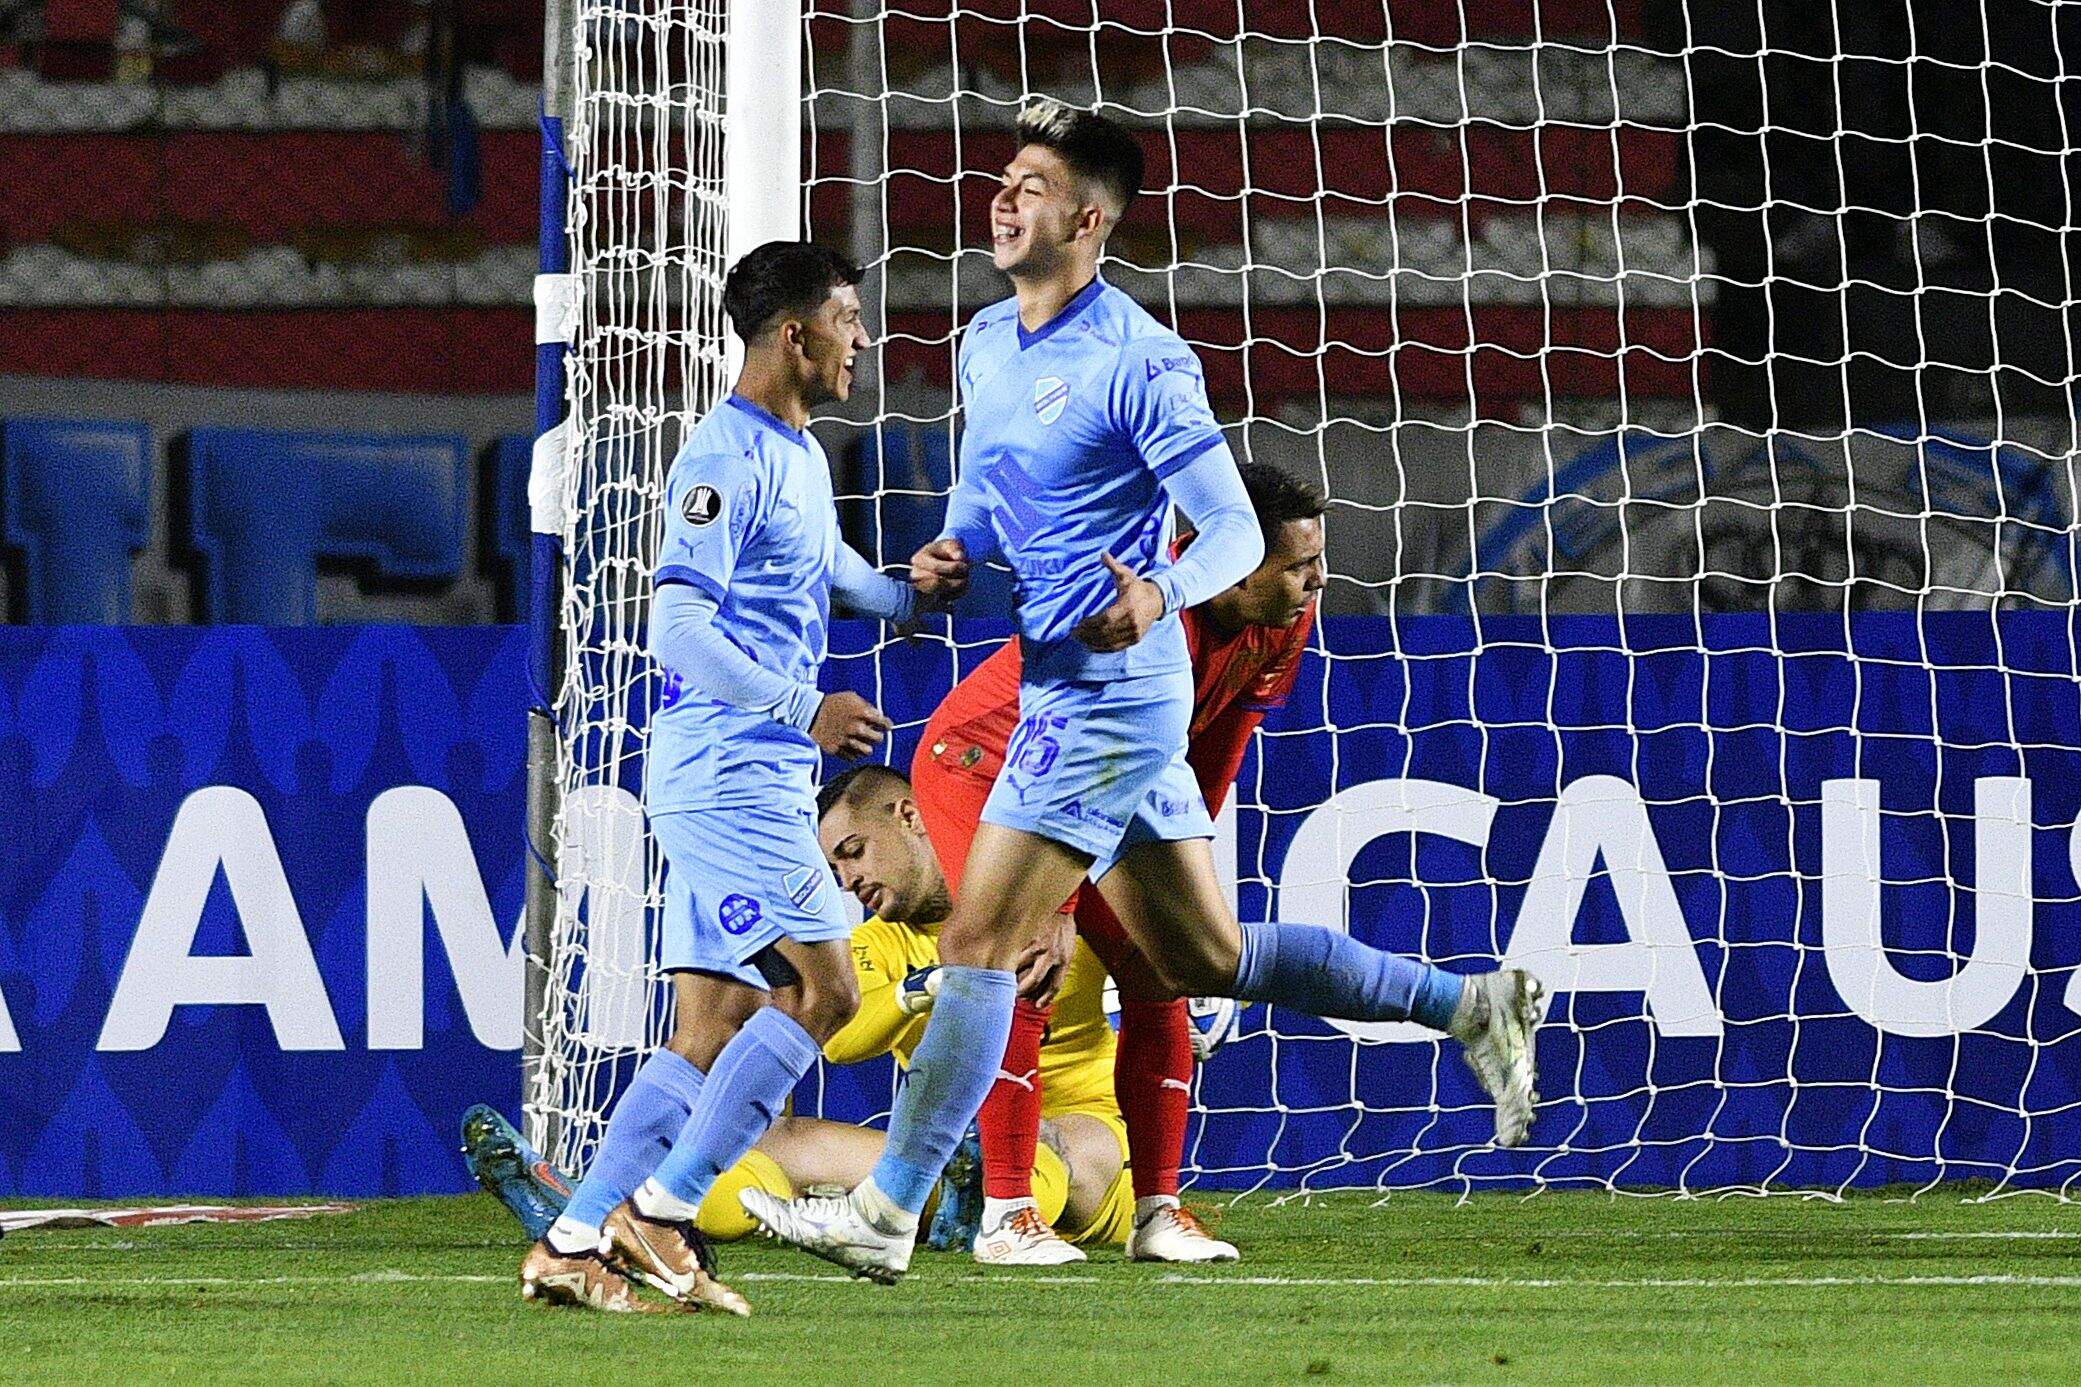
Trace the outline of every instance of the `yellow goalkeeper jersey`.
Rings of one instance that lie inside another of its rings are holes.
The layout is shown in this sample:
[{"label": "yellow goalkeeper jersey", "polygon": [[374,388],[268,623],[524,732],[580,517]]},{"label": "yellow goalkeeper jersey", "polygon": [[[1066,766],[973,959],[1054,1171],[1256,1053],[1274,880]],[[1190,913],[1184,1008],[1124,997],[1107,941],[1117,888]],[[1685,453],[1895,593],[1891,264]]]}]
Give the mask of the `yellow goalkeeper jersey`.
[{"label": "yellow goalkeeper jersey", "polygon": [[[1044,1117],[1071,1112],[1098,1113],[1119,1121],[1112,1077],[1117,1040],[1104,1014],[1105,970],[1080,938],[1055,1004],[1039,1057]],[[870,916],[852,935],[851,945],[862,997],[853,1020],[825,1045],[825,1056],[834,1063],[852,1064],[890,1053],[907,1069],[928,1017],[904,1014],[898,1002],[899,985],[913,971],[939,965],[935,927],[919,927]]]}]

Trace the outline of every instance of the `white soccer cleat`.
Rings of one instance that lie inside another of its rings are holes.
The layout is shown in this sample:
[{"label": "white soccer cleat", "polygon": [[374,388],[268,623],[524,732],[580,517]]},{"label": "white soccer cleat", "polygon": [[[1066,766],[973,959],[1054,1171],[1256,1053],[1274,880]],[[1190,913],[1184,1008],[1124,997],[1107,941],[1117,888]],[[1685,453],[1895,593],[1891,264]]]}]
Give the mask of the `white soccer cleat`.
[{"label": "white soccer cleat", "polygon": [[977,1263],[992,1266],[1053,1266],[1086,1261],[1086,1253],[1063,1239],[1032,1205],[1018,1207],[997,1226],[979,1231],[971,1247]]},{"label": "white soccer cleat", "polygon": [[1485,1003],[1452,1033],[1463,1042],[1463,1056],[1479,1082],[1495,1103],[1495,1143],[1503,1148],[1524,1144],[1537,1104],[1534,1034],[1546,1014],[1548,998],[1544,985],[1530,973],[1517,969],[1503,969],[1471,979]]},{"label": "white soccer cleat", "polygon": [[753,1186],[740,1192],[740,1204],[772,1237],[842,1267],[854,1275],[885,1284],[893,1284],[907,1271],[915,1240],[915,1232],[899,1235],[884,1233],[860,1213],[849,1196],[812,1196],[783,1201]]},{"label": "white soccer cleat", "polygon": [[1176,1203],[1157,1206],[1146,1217],[1137,1216],[1126,1243],[1126,1257],[1131,1261],[1181,1263],[1235,1262],[1241,1260],[1238,1248],[1209,1234],[1193,1213]]}]

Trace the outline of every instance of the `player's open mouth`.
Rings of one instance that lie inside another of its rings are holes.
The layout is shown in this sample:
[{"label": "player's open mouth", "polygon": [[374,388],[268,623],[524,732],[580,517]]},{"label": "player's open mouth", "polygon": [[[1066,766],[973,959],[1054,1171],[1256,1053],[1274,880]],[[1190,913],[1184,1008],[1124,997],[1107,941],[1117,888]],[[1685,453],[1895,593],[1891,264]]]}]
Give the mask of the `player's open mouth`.
[{"label": "player's open mouth", "polygon": [[1001,247],[1010,245],[1019,239],[1022,234],[1021,229],[999,225],[993,228],[992,239],[993,246]]}]

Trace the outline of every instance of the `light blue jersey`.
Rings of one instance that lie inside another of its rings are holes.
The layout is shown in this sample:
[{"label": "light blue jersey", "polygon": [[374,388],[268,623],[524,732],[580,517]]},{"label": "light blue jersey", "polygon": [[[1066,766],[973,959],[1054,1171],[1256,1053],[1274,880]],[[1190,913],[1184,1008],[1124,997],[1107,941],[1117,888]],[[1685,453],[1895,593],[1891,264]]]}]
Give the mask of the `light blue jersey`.
[{"label": "light blue jersey", "polygon": [[[795,684],[814,685],[826,653],[832,571],[841,549],[827,459],[818,441],[734,394],[701,421],[671,466],[667,482],[665,530],[653,576],[657,583],[687,582],[710,594],[718,605],[714,627],[755,663]],[[645,781],[646,805],[653,815],[689,808],[810,805],[821,753],[806,733],[767,714],[702,697],[668,669],[652,722]]]},{"label": "light blue jersey", "polygon": [[1021,325],[1015,299],[979,311],[965,332],[958,369],[964,420],[960,483],[949,505],[948,531],[961,535],[972,553],[1000,551],[1015,572],[1028,681],[1104,679],[1189,669],[1187,645],[1175,613],[1167,614],[1139,644],[1120,652],[1095,654],[1072,636],[1077,623],[1113,602],[1116,585],[1100,560],[1108,552],[1146,578],[1169,566],[1169,508],[1162,481],[1224,443],[1208,401],[1200,363],[1189,346],[1118,289],[1097,278],[1036,333]]}]

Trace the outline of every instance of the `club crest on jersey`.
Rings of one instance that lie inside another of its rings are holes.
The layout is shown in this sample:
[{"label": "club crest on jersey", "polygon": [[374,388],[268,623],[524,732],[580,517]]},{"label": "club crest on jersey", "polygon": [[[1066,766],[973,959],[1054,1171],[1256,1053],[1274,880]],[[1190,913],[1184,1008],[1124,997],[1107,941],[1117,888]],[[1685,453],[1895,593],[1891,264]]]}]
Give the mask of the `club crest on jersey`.
[{"label": "club crest on jersey", "polygon": [[714,487],[707,484],[697,484],[687,495],[682,506],[682,516],[688,524],[704,527],[714,521],[721,512],[722,507],[720,494]]},{"label": "club crest on jersey", "polygon": [[1059,377],[1045,376],[1036,381],[1034,387],[1033,408],[1043,426],[1050,425],[1062,414],[1069,397],[1069,385]]},{"label": "club crest on jersey", "polygon": [[797,867],[783,877],[783,886],[792,904],[799,908],[806,908],[818,894],[825,875],[806,867]]}]

